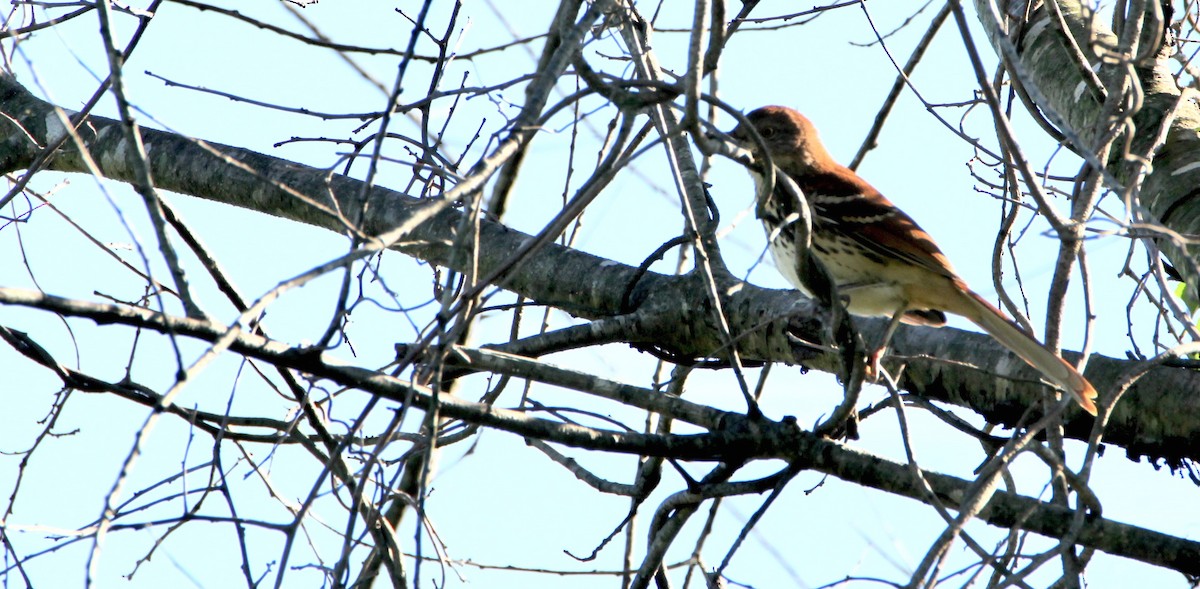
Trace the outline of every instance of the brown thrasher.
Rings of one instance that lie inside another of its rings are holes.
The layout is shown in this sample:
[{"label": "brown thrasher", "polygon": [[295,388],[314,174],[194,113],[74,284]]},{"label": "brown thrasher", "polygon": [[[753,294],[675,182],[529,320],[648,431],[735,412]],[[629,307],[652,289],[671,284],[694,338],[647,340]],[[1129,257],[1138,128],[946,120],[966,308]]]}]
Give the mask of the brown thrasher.
[{"label": "brown thrasher", "polygon": [[[1095,389],[1075,368],[1033,338],[965,284],[929,235],[915,221],[854,172],[834,161],[822,144],[811,121],[791,108],[769,105],[751,112],[747,118],[764,142],[778,170],[788,175],[803,192],[812,211],[812,250],[837,283],[840,295],[849,298],[847,309],[857,315],[893,317],[882,346],[899,322],[938,327],[946,323],[946,311],[969,319],[1049,379],[1067,390],[1084,410],[1096,416]],[[792,232],[778,230],[796,212],[797,202],[777,184],[758,211],[770,240],[770,250],[782,275],[798,288],[805,290],[798,274],[797,252]],[[752,154],[759,151],[749,129],[743,123],[730,135]],[[755,157],[757,168],[748,168],[762,191],[764,158]]]}]

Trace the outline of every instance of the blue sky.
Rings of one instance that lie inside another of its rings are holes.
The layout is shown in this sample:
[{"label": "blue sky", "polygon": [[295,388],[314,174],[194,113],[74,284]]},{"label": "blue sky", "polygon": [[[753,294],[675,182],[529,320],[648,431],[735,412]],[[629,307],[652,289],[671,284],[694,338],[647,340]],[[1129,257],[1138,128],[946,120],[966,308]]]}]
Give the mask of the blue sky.
[{"label": "blue sky", "polygon": [[[144,72],[273,103],[325,112],[367,112],[380,109],[386,98],[336,55],[179,5],[165,4],[125,72],[140,124],[256,150],[317,167],[338,167],[347,147],[325,143],[274,144],[296,137],[345,137],[362,123],[277,112],[165,85]],[[622,519],[628,500],[596,494],[511,434],[486,431],[473,446],[446,449],[428,503],[430,520],[453,558],[500,566],[611,570],[620,566],[619,541],[592,563],[577,563],[562,553],[587,554]],[[852,575],[905,579],[944,525],[930,508],[814,474],[795,480],[734,559],[730,578],[757,587],[815,587]],[[896,73],[873,39],[861,8],[853,6],[827,13],[807,26],[738,34],[728,45],[720,78],[721,98],[746,110],[765,104],[793,105],[813,118],[835,158],[850,161]],[[990,258],[1000,204],[977,191],[967,167],[974,154],[906,92],[860,173],[931,232],[968,282],[991,299]],[[75,433],[40,446],[7,523],[20,550],[52,545],[44,529],[74,529],[95,519],[147,410],[107,396],[74,393],[56,429]],[[178,195],[167,195],[251,299],[285,279],[346,252],[346,239],[327,232]],[[141,285],[44,208],[27,225],[0,230],[0,285],[42,289],[60,296],[137,298]],[[240,580],[230,527],[192,523],[170,537],[126,580],[163,530],[120,531],[108,538],[99,565],[96,587],[227,586]],[[633,265],[681,229],[677,201],[659,151],[650,151],[589,207],[576,247]],[[107,70],[92,15],[43,32],[20,44],[13,64],[25,86],[67,108],[78,108]],[[1193,536],[1198,519],[1176,508],[1194,496],[1195,486],[1158,469],[1132,463],[1115,451],[1100,460],[1094,480],[1109,517],[1170,533]],[[122,184],[44,173],[35,188],[56,191],[52,202],[132,261],[132,241],[155,247],[139,196]],[[131,354],[134,333],[0,306],[0,323],[29,332],[60,359],[102,377],[118,381]],[[246,447],[265,468],[236,467],[243,511],[274,522],[288,521],[286,504],[303,500],[319,475],[311,458],[295,448]],[[728,228],[722,249],[735,272],[762,286],[787,287],[768,263],[749,271],[765,245],[760,227],[746,211],[753,199],[750,180],[736,164],[718,160],[708,178]],[[0,348],[7,409],[0,413],[0,452],[28,448],[60,384],[8,348]],[[518,229],[535,230],[562,204],[564,155],[571,133],[561,126],[537,137],[506,221]],[[239,359],[228,356],[186,386],[180,404],[285,419],[292,405],[265,387]],[[1098,296],[1097,351],[1123,357],[1131,282],[1117,280],[1128,242],[1111,236],[1088,245]],[[356,44],[402,47],[411,26],[386,6],[356,9],[328,1],[302,10],[328,37]],[[319,339],[334,309],[339,276],[327,276],[284,296],[270,311],[266,324],[275,337],[294,344]],[[841,396],[833,377],[776,366],[764,400],[766,414],[813,423]],[[131,492],[210,457],[211,440],[171,418],[158,424],[129,486]],[[957,31],[948,23],[913,79],[930,102],[951,103],[971,99],[974,82]],[[353,344],[332,354],[360,366],[379,367],[391,360],[391,345],[415,337],[406,318],[363,306],[347,328]],[[470,25],[461,36],[461,53],[541,32],[555,10],[552,2],[529,2],[500,22],[488,6],[469,2]],[[930,418],[911,412],[917,455],[925,468],[967,477],[984,454]],[[554,355],[549,361],[632,383],[649,383],[655,361],[621,345]],[[485,118],[485,140],[524,98],[520,87],[465,102],[447,135],[448,152],[459,153]],[[449,587],[613,587],[611,576],[569,578],[463,567],[445,578]],[[1035,325],[1039,326],[1056,243],[1036,221],[1018,251]],[[1113,557],[1097,556],[1088,573],[1089,587],[1187,586],[1178,575]],[[446,84],[489,85],[531,69],[533,57],[516,48],[452,65]],[[432,298],[426,269],[401,255],[387,254],[378,270],[407,306]],[[162,392],[171,385],[175,366],[166,339],[142,333],[133,378]],[[34,579],[55,586],[79,586],[89,542],[26,562]],[[705,563],[715,567],[761,496],[727,500],[704,552]],[[739,410],[741,399],[728,371],[695,376],[688,399]],[[882,416],[865,422],[859,447],[902,461],[895,420]],[[531,392],[541,403],[586,407],[636,423],[636,413],[540,385]],[[326,495],[313,515],[312,544],[327,552],[345,513]],[[250,540],[257,575],[280,556],[281,535],[258,529]],[[1018,132],[1032,162],[1044,162],[1056,149],[1030,121],[1018,116]],[[1018,492],[1045,496],[1043,466],[1023,456],[1014,466]],[[920,6],[914,3],[867,3],[880,30],[893,30]],[[625,481],[632,471],[632,458],[572,454],[602,475]],[[666,68],[683,71],[685,35],[661,32],[653,40]],[[395,75],[396,58],[356,54],[350,59],[387,87]],[[238,4],[238,10],[301,31],[305,29],[277,3]],[[887,41],[902,62],[936,6]],[[215,317],[230,322],[237,315],[204,280],[196,280],[201,299]],[[1074,350],[1082,343],[1079,292],[1073,292],[1063,346]],[[484,318],[476,335],[480,343],[506,338],[508,319]],[[989,114],[980,106],[966,119],[966,130],[992,143]],[[19,456],[0,456],[0,498],[11,493]],[[424,93],[429,68],[416,64],[403,95],[413,101]],[[352,392],[337,397],[336,416],[351,419],[366,400]],[[384,166],[378,183],[402,189],[408,167]],[[287,586],[318,586],[318,571],[290,571]],[[1001,531],[977,524],[970,529],[986,546],[1002,538]],[[684,485],[671,477],[645,505],[652,506]],[[1148,346],[1150,310],[1138,309],[1140,345]],[[422,587],[442,582],[436,562],[422,569]],[[1072,175],[1078,162],[1060,154],[1051,169]],[[594,156],[594,145],[578,159],[577,188]],[[312,560],[307,542],[298,543],[291,565]],[[618,49],[607,32],[594,46],[608,56]],[[792,10],[792,4],[763,2],[762,15]],[[488,384],[478,377],[462,393],[474,399]],[[679,13],[659,26],[687,26],[691,13]],[[686,559],[689,542],[681,541],[666,561]],[[707,504],[684,531],[695,536],[707,512]],[[189,341],[182,349],[188,363],[205,349]],[[230,446],[221,453],[230,464],[246,457]],[[552,311],[552,326],[569,325],[573,319]],[[410,134],[416,126],[398,120],[392,130]],[[974,32],[982,54],[992,59],[981,32]],[[146,511],[161,517],[179,514],[176,508]],[[592,124],[602,130],[608,115],[598,112]],[[690,465],[692,476],[702,476],[708,466]],[[500,403],[516,404],[517,386]],[[111,99],[96,113],[114,115]],[[433,308],[411,314],[426,322]],[[1083,447],[1070,444],[1074,465]],[[204,482],[176,482],[175,491]]]}]

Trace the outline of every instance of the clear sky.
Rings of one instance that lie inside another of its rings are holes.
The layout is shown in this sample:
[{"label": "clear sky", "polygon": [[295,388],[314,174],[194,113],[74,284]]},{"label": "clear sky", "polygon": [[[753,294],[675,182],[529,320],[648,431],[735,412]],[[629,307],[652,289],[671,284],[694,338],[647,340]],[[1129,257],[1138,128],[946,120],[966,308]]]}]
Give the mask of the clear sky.
[{"label": "clear sky", "polygon": [[[277,104],[321,112],[355,113],[379,110],[387,98],[340,57],[207,12],[166,3],[124,71],[139,123],[340,171],[348,146],[322,142],[277,143],[297,137],[347,137],[362,123],[264,109],[225,98],[167,86],[151,75]],[[578,563],[563,552],[586,556],[621,521],[629,501],[597,494],[513,435],[485,430],[476,444],[446,449],[428,503],[430,519],[450,558],[497,566],[609,571],[621,566],[619,540],[592,562]],[[756,587],[818,587],[850,575],[904,580],[944,525],[930,507],[813,474],[804,474],[792,483],[754,531],[727,571],[732,580]],[[738,34],[728,45],[719,79],[720,98],[745,110],[766,104],[790,105],[810,115],[833,155],[846,163],[855,153],[895,77],[895,69],[874,39],[863,8],[849,5],[801,26]],[[1000,206],[976,188],[971,149],[928,114],[919,100],[906,91],[860,173],[933,234],[969,284],[991,299],[991,252]],[[94,521],[148,410],[113,397],[74,393],[54,431],[72,433],[41,444],[5,524],[20,554],[54,546],[53,530],[75,530]],[[345,253],[346,239],[320,230],[178,195],[168,195],[244,293],[254,298],[285,279]],[[138,298],[142,285],[45,207],[26,224],[0,227],[0,284],[91,300]],[[97,587],[224,587],[242,583],[231,528],[192,523],[169,536],[148,562],[137,564],[166,530],[120,530],[109,537],[99,563]],[[575,247],[633,265],[680,230],[679,205],[659,150],[651,150],[589,207]],[[92,14],[36,34],[16,47],[12,64],[26,87],[66,108],[79,108],[108,71]],[[1194,537],[1198,516],[1180,508],[1195,497],[1195,485],[1161,470],[1128,461],[1118,449],[1100,460],[1093,479],[1109,518]],[[140,198],[125,185],[46,172],[34,183],[64,212],[130,261],[138,261],[135,242],[155,252]],[[0,504],[8,506],[22,451],[32,445],[60,383],[7,347],[0,347],[0,453]],[[0,324],[27,331],[67,364],[118,381],[130,357],[134,333],[0,306]],[[237,475],[243,513],[275,522],[288,522],[286,503],[303,501],[319,475],[310,456],[294,448],[244,447],[266,468],[252,473],[232,445],[221,454]],[[735,163],[717,160],[708,179],[727,226],[722,248],[734,272],[761,286],[787,287],[769,263],[754,266],[765,246],[762,232],[749,210],[753,197],[750,179]],[[179,404],[285,420],[292,405],[263,386],[250,367],[228,356],[184,388]],[[537,137],[506,221],[522,230],[535,230],[562,205],[564,155],[571,131],[563,125]],[[1129,244],[1112,236],[1087,245],[1098,297],[1097,352],[1121,357],[1129,347],[1125,307],[1134,285],[1117,279]],[[329,38],[357,45],[403,48],[411,25],[389,6],[353,7],[327,0],[299,11]],[[465,2],[470,25],[454,40],[461,53],[544,32],[556,3],[530,0],[518,6]],[[159,423],[124,495],[125,499],[185,465],[198,467],[211,458],[211,440],[172,418]],[[319,339],[334,307],[340,276],[331,275],[286,295],[272,309],[266,322],[274,337],[294,344]],[[831,409],[841,390],[831,376],[776,366],[763,402],[769,417],[793,415],[810,425]],[[975,83],[956,28],[948,22],[912,80],[930,103],[970,101]],[[332,354],[362,367],[379,367],[391,360],[393,343],[412,340],[415,329],[405,316],[363,305],[347,328],[353,343]],[[461,566],[444,574],[434,562],[422,570],[422,587],[614,587],[611,576],[559,577]],[[940,423],[911,410],[917,455],[923,467],[968,478],[985,454]],[[460,153],[485,118],[484,138],[473,145],[472,157],[524,98],[518,87],[467,101],[446,136],[448,153]],[[630,383],[649,383],[655,361],[620,345],[551,356],[553,362]],[[1020,247],[1021,271],[1035,325],[1041,326],[1056,242],[1034,221]],[[536,57],[519,47],[452,65],[445,86],[495,84],[532,68]],[[1180,575],[1099,554],[1087,571],[1089,587],[1186,587]],[[90,542],[81,541],[24,563],[38,586],[80,586]],[[396,253],[378,264],[401,305],[414,306],[433,298],[426,269]],[[170,387],[176,364],[166,339],[143,333],[136,355],[134,379],[161,392]],[[717,565],[762,496],[726,500],[702,556],[709,567]],[[695,376],[688,399],[740,411],[742,403],[728,371]],[[346,524],[324,485],[310,540],[328,562],[339,548],[333,532]],[[856,446],[903,461],[894,418],[867,420]],[[638,424],[630,410],[546,387],[531,392],[542,404],[584,407]],[[279,533],[255,529],[248,542],[256,575],[275,572],[282,547]],[[874,23],[885,33],[902,25],[921,3],[867,2]],[[602,475],[625,483],[632,474],[633,459],[576,452],[571,455]],[[931,4],[886,42],[902,63],[938,6]],[[1018,116],[1017,132],[1032,161],[1045,162],[1056,149],[1033,124]],[[1018,492],[1046,496],[1044,467],[1023,457],[1014,467]],[[662,31],[653,38],[666,68],[682,72],[686,35]],[[227,3],[246,14],[305,31],[279,3]],[[352,61],[386,87],[395,77],[395,57],[354,54]],[[237,316],[206,280],[196,280],[201,299],[216,318],[230,322]],[[1082,342],[1079,292],[1073,292],[1062,346],[1075,350]],[[593,43],[595,65],[616,72],[623,66],[603,58],[619,50],[610,30]],[[989,114],[979,106],[964,120],[967,131],[994,145]],[[507,338],[507,319],[483,319],[476,336],[480,344]],[[425,93],[430,68],[415,63],[403,96],[414,101]],[[386,165],[377,182],[398,189],[407,185],[407,166]],[[335,404],[336,418],[351,420],[365,399],[347,392]],[[289,572],[287,586],[320,586],[321,574],[312,569]],[[652,506],[685,486],[668,468],[667,480],[645,505]],[[687,27],[692,15],[665,7],[660,28]],[[1138,343],[1149,350],[1150,310],[1138,308]],[[148,493],[155,498],[204,484],[202,475]],[[1002,531],[976,524],[969,529],[987,547],[1003,538]],[[146,509],[146,519],[178,516],[181,502]],[[577,187],[595,156],[595,137],[578,161]],[[795,3],[763,2],[757,17],[794,10]],[[1078,161],[1059,154],[1050,169],[1074,175]],[[306,538],[289,565],[313,561]],[[488,384],[475,378],[462,393],[474,400]],[[437,308],[430,306],[409,314],[421,328]],[[681,540],[666,561],[685,560],[690,543]],[[707,515],[707,504],[684,531],[695,536]],[[205,347],[188,342],[181,352],[189,364]],[[985,58],[995,61],[980,30],[975,40]],[[599,112],[591,123],[602,133],[610,113]],[[520,387],[512,387],[499,404],[515,405]],[[109,98],[95,112],[110,117],[117,111]],[[555,311],[550,323],[559,328],[574,321]],[[1077,466],[1083,446],[1070,443],[1071,464]],[[394,132],[413,133],[412,121],[397,121]],[[709,465],[686,465],[692,476],[703,476]],[[956,124],[965,108],[942,110]],[[880,400],[884,391],[872,387],[865,397]],[[972,561],[959,544],[957,562]],[[655,268],[670,272],[672,256]],[[23,586],[11,573],[6,586]]]}]

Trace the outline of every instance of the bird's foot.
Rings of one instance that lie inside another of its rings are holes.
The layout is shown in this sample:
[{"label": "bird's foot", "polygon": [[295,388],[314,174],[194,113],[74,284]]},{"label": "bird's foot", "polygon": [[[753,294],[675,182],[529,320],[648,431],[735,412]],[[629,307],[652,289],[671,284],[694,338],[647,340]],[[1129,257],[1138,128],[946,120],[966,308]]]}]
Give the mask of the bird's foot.
[{"label": "bird's foot", "polygon": [[883,368],[881,364],[886,348],[879,348],[867,356],[867,364],[865,372],[866,379],[873,383],[878,382],[883,373]]}]

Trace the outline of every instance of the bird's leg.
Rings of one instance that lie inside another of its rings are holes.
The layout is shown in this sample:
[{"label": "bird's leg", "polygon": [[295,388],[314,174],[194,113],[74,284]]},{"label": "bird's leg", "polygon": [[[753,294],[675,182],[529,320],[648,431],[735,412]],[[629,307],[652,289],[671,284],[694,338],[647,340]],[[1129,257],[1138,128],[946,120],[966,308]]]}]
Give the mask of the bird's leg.
[{"label": "bird's leg", "polygon": [[879,344],[868,357],[867,376],[876,381],[882,372],[881,361],[888,344],[898,326],[901,322],[907,309],[907,305],[904,305],[896,310],[888,324],[880,340]]},{"label": "bird's leg", "polygon": [[[866,376],[873,381],[877,381],[881,372],[881,361],[888,344],[898,326],[902,322],[909,307],[907,301],[903,301],[896,309],[878,344],[868,356],[868,363],[866,369]],[[850,283],[838,284],[839,294],[847,299],[847,307],[854,297],[857,290],[860,297],[872,298],[872,291],[878,291],[882,289],[886,292],[892,289],[893,285],[889,283],[878,281],[863,281]]]}]

